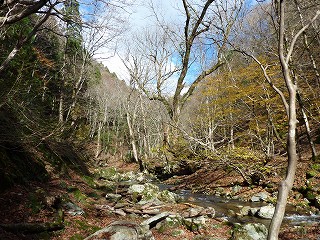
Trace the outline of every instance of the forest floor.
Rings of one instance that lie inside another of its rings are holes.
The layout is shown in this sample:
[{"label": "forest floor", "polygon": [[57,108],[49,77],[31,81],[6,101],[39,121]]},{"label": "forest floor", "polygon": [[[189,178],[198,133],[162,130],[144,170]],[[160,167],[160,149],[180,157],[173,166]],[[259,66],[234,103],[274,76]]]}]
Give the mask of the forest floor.
[{"label": "forest floor", "polygon": [[[57,209],[56,196],[60,196],[60,198],[67,199],[77,204],[86,214],[72,216],[66,213],[63,216],[64,229],[50,232],[37,233],[37,234],[6,231],[0,227],[0,239],[8,240],[23,239],[21,240],[38,239],[71,239],[75,240],[84,238],[97,230],[106,226],[110,223],[117,220],[127,220],[138,223],[144,220],[141,216],[132,217],[132,215],[121,216],[111,213],[98,211],[94,206],[100,204],[106,204],[105,192],[93,187],[88,183],[88,179],[78,174],[73,171],[69,170],[68,174],[64,177],[53,175],[50,181],[45,183],[37,182],[33,182],[23,186],[17,185],[11,189],[0,194],[0,224],[9,225],[19,223],[34,223],[55,222],[59,219]],[[240,176],[233,171],[226,171],[222,169],[209,167],[200,169],[192,175],[175,177],[166,182],[176,184],[175,189],[188,189],[210,193],[210,191],[218,187],[224,188],[226,192],[235,184],[242,181]],[[174,237],[174,233],[177,229],[168,229],[165,231],[152,230],[156,240],[186,239],[231,239],[231,226],[220,219],[211,219],[210,227],[194,232],[190,231],[182,226],[180,227],[184,232],[183,236]],[[281,230],[280,239],[286,240],[299,239],[307,239],[314,240],[319,239],[320,233],[320,228],[319,224],[301,226],[289,228],[285,225]],[[305,175],[309,168],[310,162],[308,158],[302,158],[299,162],[295,183],[295,189],[297,189],[305,183],[306,179]],[[263,191],[261,186],[252,187],[248,186],[243,186],[237,195],[243,199],[248,199],[255,193]],[[136,164],[128,164],[117,161],[112,162],[108,162],[108,166],[115,166],[122,171],[138,171]],[[286,158],[278,158],[269,163],[280,173],[284,171],[286,166]],[[281,178],[281,174],[275,174],[264,181],[274,184],[276,192],[277,184]],[[289,202],[297,206],[302,199],[296,196],[298,192],[292,192]],[[179,211],[186,207],[183,203],[171,205],[168,210],[180,212]]]}]

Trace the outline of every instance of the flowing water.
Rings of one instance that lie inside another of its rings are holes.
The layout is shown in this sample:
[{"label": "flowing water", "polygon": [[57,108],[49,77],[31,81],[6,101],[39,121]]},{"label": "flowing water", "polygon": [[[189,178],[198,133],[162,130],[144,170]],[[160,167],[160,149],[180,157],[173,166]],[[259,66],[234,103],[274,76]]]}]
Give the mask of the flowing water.
[{"label": "flowing water", "polygon": [[[249,206],[253,208],[260,207],[268,204],[267,203],[259,202],[249,202],[233,199],[227,199],[219,196],[207,195],[199,193],[193,193],[189,190],[180,190],[175,192],[180,195],[187,202],[195,204],[200,206],[207,207],[213,207],[216,211],[216,217],[225,219],[230,222],[237,223],[254,222],[258,222],[267,225],[270,223],[270,220],[258,218],[253,216],[235,217],[235,213],[239,213],[241,208],[245,206]],[[293,206],[287,206],[286,213],[283,223],[288,225],[295,226],[317,223],[320,223],[320,215],[309,214],[305,212],[297,212]],[[170,189],[171,185],[158,184],[161,190]]]}]

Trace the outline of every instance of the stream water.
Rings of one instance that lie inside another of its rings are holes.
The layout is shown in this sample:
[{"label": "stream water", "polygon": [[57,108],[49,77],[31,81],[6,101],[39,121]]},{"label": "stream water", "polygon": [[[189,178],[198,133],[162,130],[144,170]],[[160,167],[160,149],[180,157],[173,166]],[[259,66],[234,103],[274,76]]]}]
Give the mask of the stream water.
[{"label": "stream water", "polygon": [[[225,219],[230,222],[237,223],[253,222],[257,223],[258,222],[269,226],[270,220],[264,219],[259,218],[251,216],[240,217],[235,217],[235,213],[239,213],[241,208],[245,206],[249,206],[254,208],[263,206],[268,204],[260,202],[249,202],[238,200],[232,199],[228,199],[221,197],[211,195],[207,195],[199,193],[193,193],[189,190],[180,190],[175,192],[180,195],[187,202],[195,204],[200,206],[207,207],[213,207],[216,211],[216,217]],[[289,205],[286,210],[286,214],[283,223],[293,226],[299,226],[309,224],[320,223],[320,215],[308,214],[305,212],[297,212],[294,207]],[[157,184],[161,190],[168,189],[173,186],[161,184]]]}]

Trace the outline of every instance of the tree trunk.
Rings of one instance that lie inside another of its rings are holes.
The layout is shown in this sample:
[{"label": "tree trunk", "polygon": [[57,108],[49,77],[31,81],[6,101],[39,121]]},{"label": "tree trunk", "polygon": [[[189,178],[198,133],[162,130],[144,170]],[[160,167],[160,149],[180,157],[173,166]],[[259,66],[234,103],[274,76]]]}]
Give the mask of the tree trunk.
[{"label": "tree trunk", "polygon": [[170,142],[169,131],[170,133],[170,125],[169,127],[168,123],[163,122],[163,127],[162,125],[163,131],[163,145],[164,147],[169,146]]},{"label": "tree trunk", "polygon": [[96,152],[95,157],[96,158],[98,158],[102,150],[101,149],[101,133],[103,125],[103,122],[100,121],[98,124],[97,140]]},{"label": "tree trunk", "polygon": [[[312,66],[316,76],[317,82],[318,87],[320,87],[320,76],[316,63],[315,59],[310,48],[310,46],[306,32],[303,32],[303,39],[304,45],[307,50],[311,63],[312,61]],[[302,28],[304,25],[304,19],[302,15],[300,7],[297,1],[298,0],[295,0],[295,3],[297,11],[298,11],[301,25]]]},{"label": "tree trunk", "polygon": [[133,156],[135,160],[139,165],[140,172],[141,171],[145,170],[142,162],[140,158],[139,160],[138,153],[135,139],[134,134],[133,128],[131,120],[130,115],[128,112],[126,115],[128,127],[129,131],[130,141],[132,148]]},{"label": "tree trunk", "polygon": [[142,132],[143,136],[142,135],[143,143],[143,148],[144,158],[147,159],[148,155],[150,152],[151,151],[149,142],[148,141],[148,131],[146,121],[146,117],[145,110],[144,108],[142,95],[141,94],[139,95],[140,101],[140,105],[142,117],[143,124],[143,128]]},{"label": "tree trunk", "polygon": [[[0,73],[6,69],[9,65],[9,63],[13,60],[16,55],[27,42],[36,34],[38,30],[42,25],[49,17],[51,15],[51,11],[53,7],[53,4],[48,10],[41,20],[37,23],[26,37],[21,40],[19,40],[15,47],[14,47],[4,61],[1,63],[0,68]],[[2,28],[2,25],[1,26]]]},{"label": "tree trunk", "polygon": [[69,107],[68,111],[66,115],[66,121],[71,117],[72,119],[72,115],[76,105],[78,95],[82,88],[82,87],[85,80],[84,74],[85,76],[85,70],[87,62],[87,60],[86,55],[83,60],[82,58],[82,62],[81,67],[79,73],[76,73],[78,72],[74,71],[75,76],[77,74],[79,74],[77,81],[74,83],[73,88],[71,99],[72,101]]},{"label": "tree trunk", "polygon": [[304,105],[300,94],[298,90],[297,97],[298,101],[301,111],[303,119],[304,124],[306,129],[306,133],[308,140],[310,148],[312,152],[312,159],[315,159],[317,155],[316,149],[314,144],[312,140],[310,127],[307,115],[304,109]]},{"label": "tree trunk", "polygon": [[63,91],[61,86],[60,90],[59,105],[59,123],[63,123],[64,121],[64,96]]},{"label": "tree trunk", "polygon": [[270,122],[273,132],[276,137],[278,141],[281,145],[284,150],[286,150],[286,146],[281,138],[279,133],[274,123],[273,118],[271,114],[272,114],[270,110],[270,107],[268,106],[266,106],[267,113],[268,119],[269,123]]},{"label": "tree trunk", "polygon": [[291,91],[290,90],[289,107],[289,122],[287,142],[288,162],[287,172],[285,179],[280,182],[275,212],[269,227],[268,240],[278,240],[278,236],[283,218],[285,213],[285,208],[287,203],[287,199],[290,191],[292,188],[295,176],[295,173],[298,159],[296,151],[296,126],[297,122],[296,115],[296,97],[295,90]]},{"label": "tree trunk", "polygon": [[279,19],[279,33],[278,48],[279,58],[281,65],[283,77],[289,94],[289,100],[287,105],[288,129],[287,143],[288,163],[287,170],[285,179],[280,182],[279,187],[278,193],[277,202],[274,214],[269,227],[268,240],[278,240],[278,237],[280,229],[285,212],[285,210],[289,193],[292,188],[295,176],[298,158],[296,148],[296,127],[297,123],[296,106],[296,98],[297,88],[296,83],[293,82],[290,73],[289,62],[293,49],[295,42],[299,35],[299,31],[294,37],[292,41],[288,51],[287,56],[285,56],[284,43],[285,28],[284,24],[285,12],[284,10],[285,6],[285,0],[278,0],[279,8],[278,7]]}]

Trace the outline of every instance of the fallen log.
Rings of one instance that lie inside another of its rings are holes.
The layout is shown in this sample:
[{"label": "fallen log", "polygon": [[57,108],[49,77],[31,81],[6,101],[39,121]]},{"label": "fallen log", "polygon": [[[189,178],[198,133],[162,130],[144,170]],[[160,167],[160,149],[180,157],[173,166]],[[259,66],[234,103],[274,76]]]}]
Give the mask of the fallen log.
[{"label": "fallen log", "polygon": [[156,215],[160,213],[160,209],[145,209],[141,211],[144,213],[142,214],[155,215]]},{"label": "fallen log", "polygon": [[145,214],[140,210],[129,208],[124,208],[123,210],[128,213],[143,214]]}]

